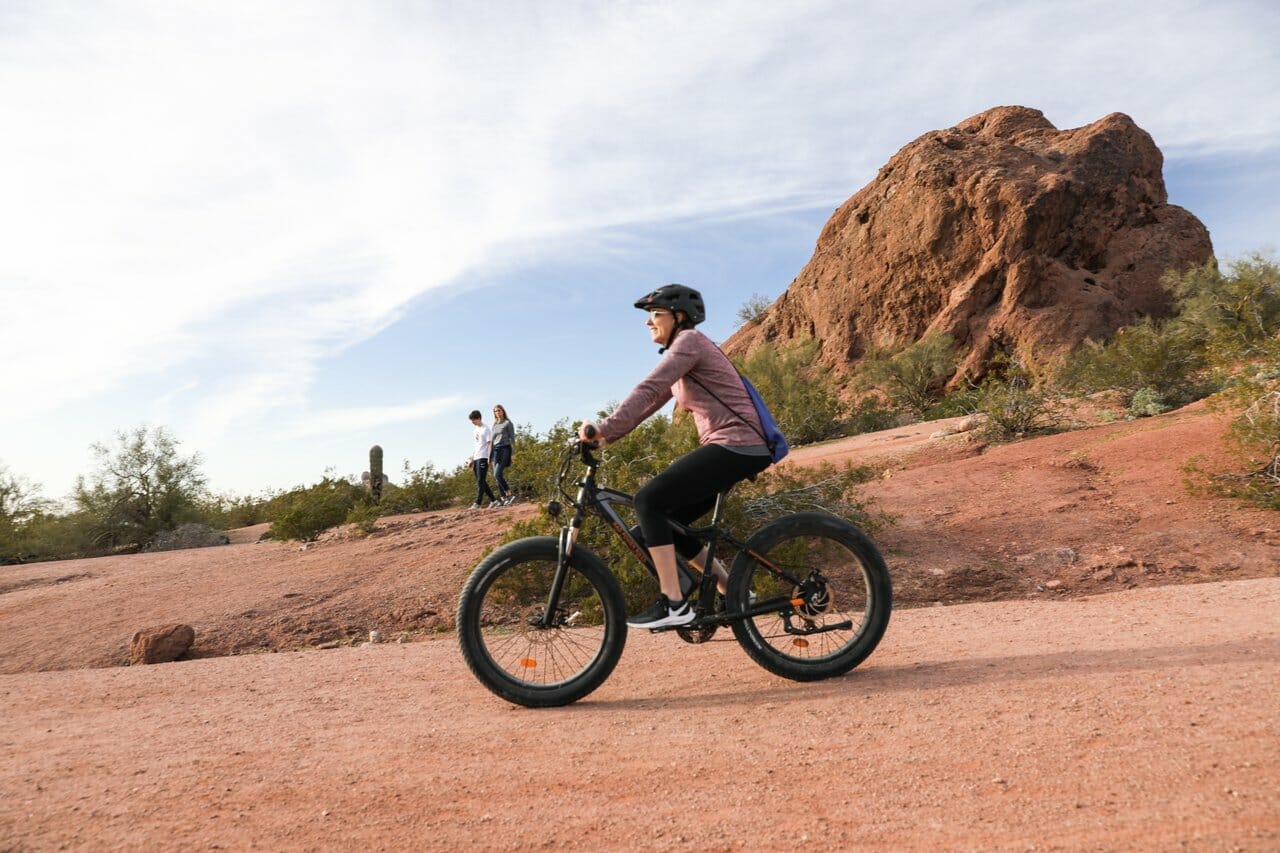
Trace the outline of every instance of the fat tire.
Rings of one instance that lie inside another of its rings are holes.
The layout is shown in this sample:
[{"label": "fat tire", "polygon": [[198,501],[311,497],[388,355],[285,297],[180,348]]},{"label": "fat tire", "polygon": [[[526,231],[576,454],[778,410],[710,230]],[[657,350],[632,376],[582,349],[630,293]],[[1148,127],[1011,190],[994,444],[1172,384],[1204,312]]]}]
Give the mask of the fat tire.
[{"label": "fat tire", "polygon": [[[867,610],[860,630],[852,641],[830,655],[810,660],[802,660],[782,653],[767,642],[752,618],[733,622],[734,636],[746,652],[755,662],[774,674],[797,681],[821,680],[845,674],[862,662],[876,648],[887,627],[892,607],[892,586],[888,569],[880,552],[866,534],[847,521],[824,513],[796,513],[766,524],[748,540],[748,548],[765,555],[780,542],[799,536],[831,539],[851,551],[861,562],[866,584]],[[729,600],[736,603],[734,608],[746,608],[756,560],[741,551],[731,567],[727,589]]]},{"label": "fat tire", "polygon": [[[494,551],[475,568],[463,588],[457,607],[457,633],[463,657],[469,669],[486,688],[506,700],[527,707],[552,707],[566,705],[585,697],[604,682],[618,662],[626,640],[625,601],[618,582],[596,555],[581,546],[575,548],[569,560],[570,568],[587,581],[600,600],[603,613],[604,633],[598,649],[590,661],[571,677],[550,685],[540,685],[514,678],[495,662],[484,640],[481,619],[486,595],[498,579],[523,563],[538,562],[556,564],[559,543],[552,537],[529,537],[508,544]],[[536,604],[536,592],[528,596],[530,604]],[[540,591],[544,603],[550,587]]]}]

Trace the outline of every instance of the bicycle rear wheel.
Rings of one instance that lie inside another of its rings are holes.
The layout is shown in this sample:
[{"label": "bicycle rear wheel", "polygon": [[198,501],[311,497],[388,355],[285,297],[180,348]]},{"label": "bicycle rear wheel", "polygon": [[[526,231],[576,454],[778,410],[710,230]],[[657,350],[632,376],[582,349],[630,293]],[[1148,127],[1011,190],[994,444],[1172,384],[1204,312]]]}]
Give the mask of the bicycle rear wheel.
[{"label": "bicycle rear wheel", "polygon": [[544,617],[557,564],[558,542],[552,537],[534,537],[515,541],[495,551],[475,569],[462,591],[457,612],[457,630],[463,656],[474,675],[490,690],[508,701],[529,707],[557,706],[572,703],[596,689],[615,668],[626,640],[625,603],[616,580],[597,556],[582,547],[576,548],[570,557],[568,573],[554,613],[548,621]]},{"label": "bicycle rear wheel", "polygon": [[818,513],[797,513],[764,525],[747,543],[750,549],[801,583],[781,578],[744,551],[733,561],[728,584],[728,605],[734,612],[776,603],[776,609],[732,623],[735,636],[751,658],[772,673],[797,681],[817,680],[844,674],[859,664],[875,649],[888,624],[892,603],[891,581],[884,560],[871,540],[852,524],[836,517]]}]

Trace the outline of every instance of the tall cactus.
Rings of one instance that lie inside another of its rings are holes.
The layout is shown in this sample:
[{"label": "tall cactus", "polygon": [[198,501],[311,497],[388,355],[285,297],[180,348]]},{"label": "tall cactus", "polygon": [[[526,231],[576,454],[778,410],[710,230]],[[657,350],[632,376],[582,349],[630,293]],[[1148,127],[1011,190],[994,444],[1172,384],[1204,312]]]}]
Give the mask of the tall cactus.
[{"label": "tall cactus", "polygon": [[370,450],[370,488],[374,503],[379,503],[381,495],[383,480],[383,449],[378,445],[373,445]]}]

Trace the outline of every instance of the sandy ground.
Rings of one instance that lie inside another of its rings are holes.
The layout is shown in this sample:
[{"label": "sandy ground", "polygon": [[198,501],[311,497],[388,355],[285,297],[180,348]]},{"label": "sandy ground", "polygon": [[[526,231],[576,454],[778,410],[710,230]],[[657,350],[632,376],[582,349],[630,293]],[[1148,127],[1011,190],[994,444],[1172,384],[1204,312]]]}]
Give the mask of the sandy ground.
[{"label": "sandy ground", "polygon": [[537,711],[512,707],[485,692],[467,673],[451,640],[310,652],[221,658],[144,667],[0,676],[6,762],[0,765],[0,845],[7,849],[379,849],[522,848],[787,849],[807,844],[829,849],[1127,849],[1274,850],[1280,847],[1280,724],[1280,579],[1143,589],[1069,601],[1018,601],[901,611],[872,659],[846,677],[814,684],[787,683],[758,668],[728,639],[691,647],[668,635],[633,634],[614,677],[588,699],[569,708]]},{"label": "sandy ground", "polygon": [[[848,677],[806,686],[781,680],[753,665],[725,632],[702,647],[633,631],[619,667],[602,689],[571,708],[530,712],[495,699],[470,678],[450,630],[457,594],[468,572],[509,521],[535,513],[532,505],[475,513],[445,511],[384,519],[367,539],[338,532],[314,544],[256,543],[260,530],[237,531],[229,547],[3,568],[0,576],[0,850],[225,848],[302,849],[483,847],[778,849],[809,843],[831,848],[1066,849],[1280,849],[1280,702],[1280,520],[1273,514],[1185,491],[1184,463],[1222,464],[1221,419],[1194,407],[1167,415],[988,448],[968,433],[934,438],[939,422],[797,450],[788,464],[849,461],[884,466],[885,474],[864,488],[876,512],[893,520],[876,533],[894,576],[897,609],[881,648]],[[122,667],[134,630],[177,620],[196,626],[195,659],[148,667]],[[361,648],[371,629],[391,642]]]}]

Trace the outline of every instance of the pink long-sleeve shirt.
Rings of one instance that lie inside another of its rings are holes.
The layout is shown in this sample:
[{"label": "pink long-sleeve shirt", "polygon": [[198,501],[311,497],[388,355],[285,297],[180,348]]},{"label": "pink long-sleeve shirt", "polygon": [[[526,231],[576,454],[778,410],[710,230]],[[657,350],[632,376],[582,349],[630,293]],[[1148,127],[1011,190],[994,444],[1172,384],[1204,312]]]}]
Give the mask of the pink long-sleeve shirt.
[{"label": "pink long-sleeve shirt", "polygon": [[735,368],[712,341],[695,328],[681,331],[650,374],[636,386],[613,413],[598,425],[605,439],[611,442],[623,437],[674,397],[680,406],[692,413],[702,445],[716,444],[734,447],[755,447],[764,445],[759,418]]}]

